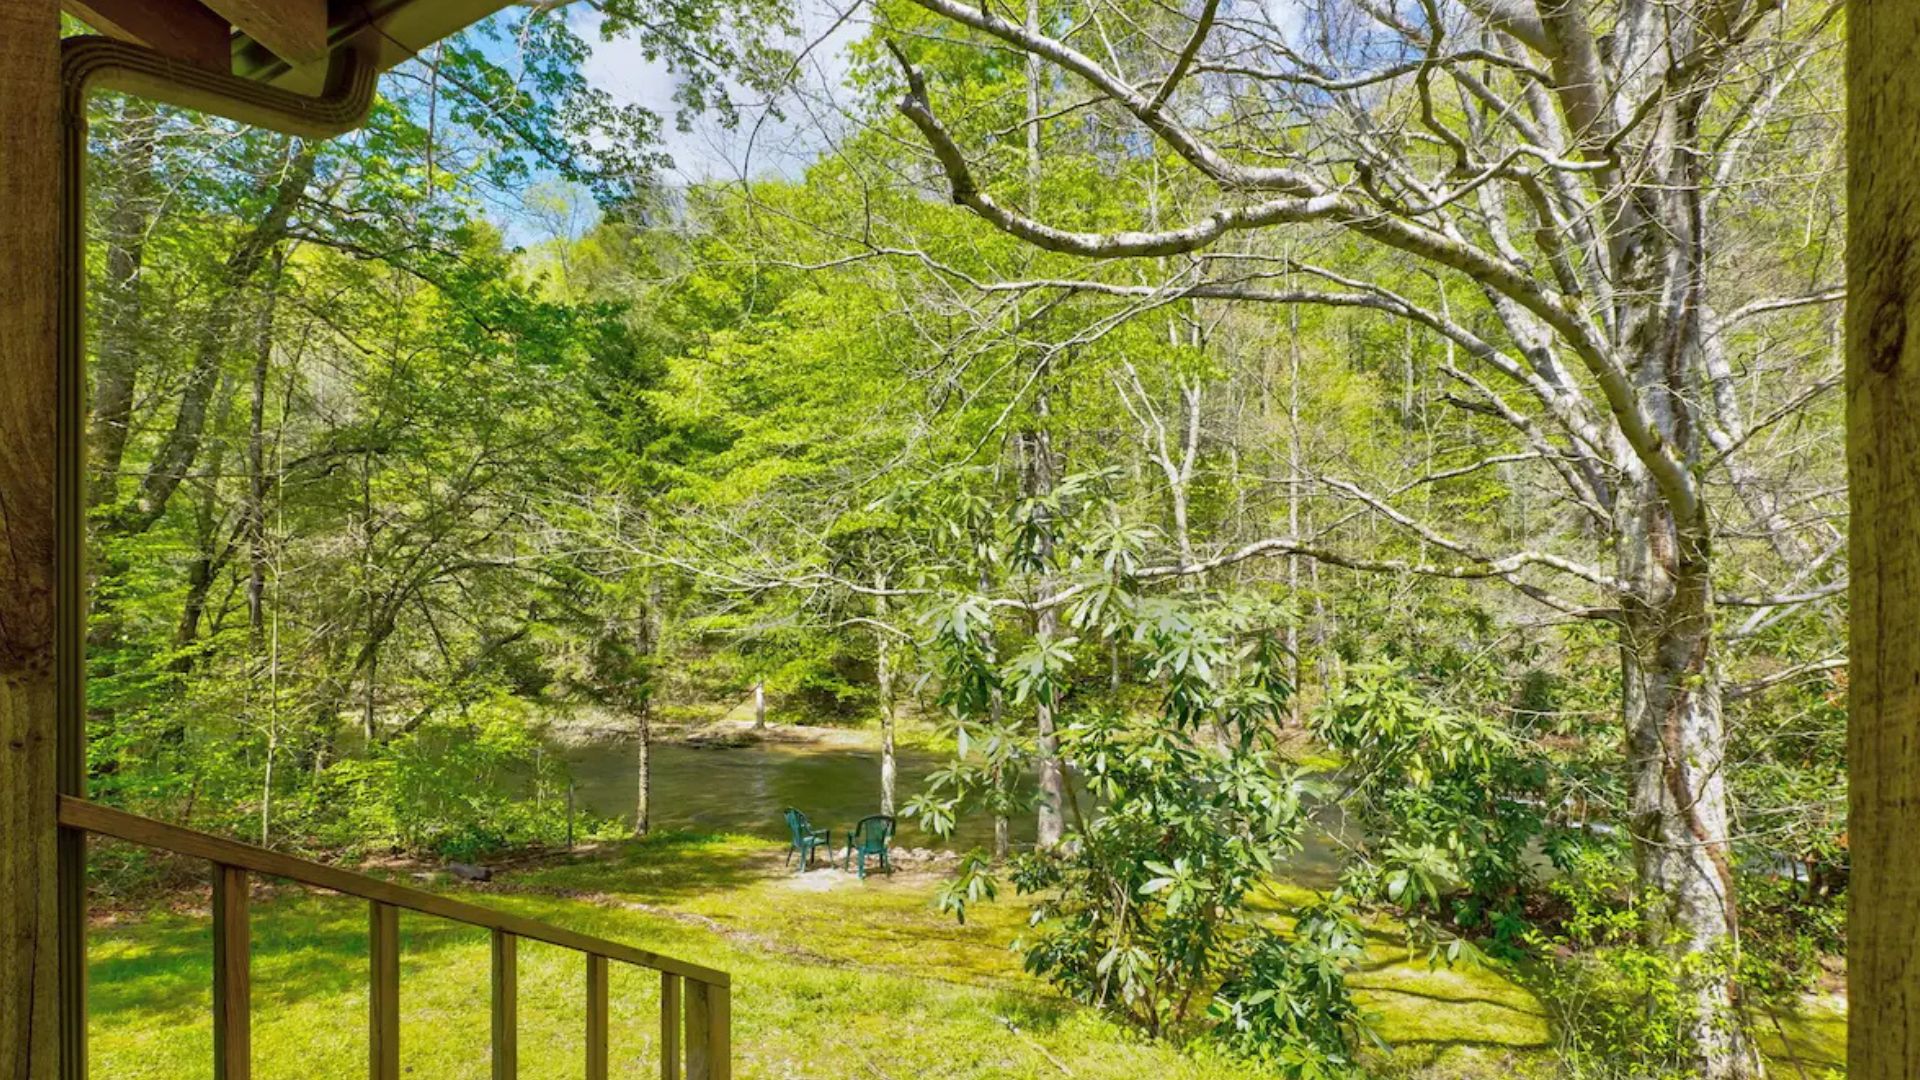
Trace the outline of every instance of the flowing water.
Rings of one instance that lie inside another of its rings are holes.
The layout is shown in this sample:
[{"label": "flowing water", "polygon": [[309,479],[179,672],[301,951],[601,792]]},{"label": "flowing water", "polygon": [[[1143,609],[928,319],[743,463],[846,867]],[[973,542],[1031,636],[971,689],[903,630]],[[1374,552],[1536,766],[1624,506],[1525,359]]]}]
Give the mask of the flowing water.
[{"label": "flowing water", "polygon": [[[790,805],[806,812],[816,828],[831,829],[836,843],[861,816],[878,813],[879,761],[878,750],[768,744],[729,747],[658,743],[652,749],[653,798],[651,815],[653,828],[737,833],[784,841],[788,836],[781,812]],[[574,744],[559,749],[574,779],[579,808],[593,815],[632,821],[637,771],[633,742],[608,740]],[[943,840],[924,831],[903,809],[924,788],[927,778],[948,761],[943,755],[904,749],[897,753],[897,799],[901,807],[896,836],[900,846],[990,850],[994,832],[990,815],[975,812],[959,819],[951,839]],[[1301,884],[1328,885],[1339,869],[1335,846],[1321,830],[1312,830],[1304,849],[1290,859],[1285,876]],[[1027,811],[1012,818],[1012,838],[1016,845],[1032,843],[1034,815]],[[1323,828],[1333,826],[1336,815],[1324,807],[1316,816]],[[1078,796],[1083,809],[1092,807],[1083,790]]]},{"label": "flowing water", "polygon": [[[781,811],[790,806],[806,812],[816,828],[832,829],[836,840],[861,817],[879,812],[879,756],[877,751],[768,744],[734,747],[698,747],[677,743],[658,743],[652,749],[653,795],[651,821],[653,828],[739,833],[777,839],[788,838]],[[561,750],[576,785],[580,809],[595,815],[632,821],[638,770],[633,743],[608,741],[572,745]],[[927,777],[946,762],[944,757],[903,749],[897,753],[898,843],[908,847],[991,848],[993,836],[991,817],[982,813],[965,816],[957,823],[952,839],[944,841],[925,832],[903,811],[907,803],[924,789]],[[1030,814],[1013,821],[1014,842],[1031,842],[1034,827]]]}]

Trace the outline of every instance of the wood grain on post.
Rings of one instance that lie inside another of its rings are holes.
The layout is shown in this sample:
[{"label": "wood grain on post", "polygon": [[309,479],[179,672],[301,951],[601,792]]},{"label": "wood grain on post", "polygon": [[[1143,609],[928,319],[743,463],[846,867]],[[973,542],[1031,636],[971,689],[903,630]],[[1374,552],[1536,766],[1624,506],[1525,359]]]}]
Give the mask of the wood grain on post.
[{"label": "wood grain on post", "polygon": [[662,972],[661,977],[660,1006],[660,1063],[662,1080],[679,1080],[681,1073],[681,1054],[680,1035],[682,978],[672,973]]},{"label": "wood grain on post", "polygon": [[686,1080],[731,1080],[730,1016],[730,988],[724,985],[713,985],[689,980],[685,987],[684,1033]]},{"label": "wood grain on post", "polygon": [[517,1000],[517,938],[508,932],[496,929],[491,932],[492,952],[491,1013],[492,1047],[492,1080],[514,1080],[518,1073],[517,1030],[518,1017]]},{"label": "wood grain on post", "polygon": [[370,964],[369,1069],[372,1080],[399,1080],[399,909],[383,902],[370,902]]},{"label": "wood grain on post", "polygon": [[1920,603],[1920,307],[1920,63],[1920,6],[1908,0],[1851,0],[1847,5],[1848,45],[1847,430],[1850,513],[1849,769],[1848,1076],[1854,1080],[1909,1080],[1920,1075],[1920,937],[1915,930],[1920,904],[1920,833],[1912,819],[1920,800]]},{"label": "wood grain on post", "polygon": [[606,1080],[609,1070],[609,999],[607,958],[590,952],[586,957],[586,1080]]},{"label": "wood grain on post", "polygon": [[687,980],[684,990],[684,1046],[686,1069],[686,1080],[713,1080],[711,1053],[707,1034],[709,1023],[710,989],[707,984],[694,980]]},{"label": "wood grain on post", "polygon": [[726,986],[715,986],[708,989],[708,1019],[706,1035],[709,1048],[708,1057],[709,1061],[708,1080],[731,1080],[730,1009],[730,988]]},{"label": "wood grain on post", "polygon": [[57,245],[59,178],[59,8],[55,0],[8,0],[0,5],[0,388],[0,520],[5,521],[0,546],[0,880],[7,884],[0,902],[0,1075],[13,1080],[53,1080],[62,1070],[61,1009],[57,829],[54,815],[56,784],[55,562]]},{"label": "wood grain on post", "polygon": [[224,865],[215,865],[213,883],[213,1030],[216,1080],[247,1080],[250,1076],[250,881],[245,869]]}]

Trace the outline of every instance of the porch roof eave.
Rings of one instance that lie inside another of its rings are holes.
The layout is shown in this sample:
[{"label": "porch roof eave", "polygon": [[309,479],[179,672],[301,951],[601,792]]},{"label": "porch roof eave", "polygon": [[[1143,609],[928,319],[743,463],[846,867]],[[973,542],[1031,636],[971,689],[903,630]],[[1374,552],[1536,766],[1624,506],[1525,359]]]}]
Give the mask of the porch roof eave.
[{"label": "porch roof eave", "polygon": [[[515,0],[368,0],[361,2],[331,4],[327,39],[330,50],[336,51],[355,41],[363,41],[375,58],[376,70],[383,72],[431,48],[437,42],[460,31],[503,8]],[[231,36],[232,74],[299,92],[317,93],[324,87],[332,57],[293,66],[241,29]]]}]

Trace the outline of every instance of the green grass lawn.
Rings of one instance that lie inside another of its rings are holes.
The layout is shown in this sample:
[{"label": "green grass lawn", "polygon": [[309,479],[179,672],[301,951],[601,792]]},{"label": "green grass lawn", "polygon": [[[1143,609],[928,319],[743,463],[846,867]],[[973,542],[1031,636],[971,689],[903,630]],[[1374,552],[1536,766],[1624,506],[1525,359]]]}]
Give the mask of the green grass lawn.
[{"label": "green grass lawn", "polygon": [[[787,873],[778,847],[756,838],[665,836],[604,849],[590,857],[509,874],[489,886],[455,887],[486,903],[732,972],[737,1077],[896,1080],[969,1077],[1193,1080],[1250,1075],[1204,1050],[1149,1043],[1091,1010],[1071,1005],[1022,972],[1010,944],[1025,927],[1026,907],[1014,899],[976,907],[964,927],[930,908],[933,877],[923,872],[861,881],[837,872]],[[366,1057],[366,908],[360,901],[287,889],[254,904],[254,1059],[257,1078],[361,1075]],[[1381,925],[1357,985],[1394,1052],[1376,1063],[1383,1076],[1432,1078],[1551,1077],[1553,1036],[1543,1009],[1516,972],[1489,965],[1430,970]],[[204,1076],[210,1071],[210,921],[204,912],[171,909],[101,920],[90,940],[92,1074],[126,1080]],[[484,931],[403,913],[402,1065],[414,1077],[488,1077],[488,952]],[[582,1077],[584,963],[576,953],[523,941],[520,960],[522,1076]],[[657,1076],[657,975],[613,965],[614,1076]],[[1794,1017],[1787,1025],[1796,1054],[1816,1078],[1840,1061],[1843,1016]]]}]

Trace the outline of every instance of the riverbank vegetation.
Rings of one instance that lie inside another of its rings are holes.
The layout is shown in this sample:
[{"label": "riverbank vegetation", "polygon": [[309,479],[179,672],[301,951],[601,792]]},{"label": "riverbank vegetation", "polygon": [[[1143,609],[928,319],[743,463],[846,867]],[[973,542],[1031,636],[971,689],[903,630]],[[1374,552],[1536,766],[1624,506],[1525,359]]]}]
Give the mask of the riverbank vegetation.
[{"label": "riverbank vegetation", "polygon": [[[763,0],[697,6],[609,0],[592,17],[560,4],[516,8],[391,76],[366,129],[313,145],[109,96],[98,100],[92,152],[89,789],[105,802],[312,856],[475,861],[551,845],[568,830],[573,785],[553,717],[609,717],[634,765],[628,803],[575,827],[603,842],[653,832],[657,729],[740,709],[873,733],[869,802],[959,849],[951,870],[830,901],[940,965],[943,941],[1017,943],[1019,1018],[1069,1025],[1069,1073],[1110,1075],[1454,1075],[1393,1048],[1443,1039],[1370,1014],[1380,980],[1443,987],[1496,977],[1530,1000],[1525,1062],[1548,1075],[1729,1080],[1810,1066],[1782,1053],[1784,1032],[1830,1006],[1845,913],[1845,496],[1838,424],[1838,31],[1832,6],[1729,2],[1655,17],[1636,4],[1284,2],[1263,6],[889,0],[832,11]],[[908,1027],[945,1015],[955,1055],[892,1060],[906,1076],[944,1060],[1046,1076],[979,985],[934,994],[699,937],[709,917],[806,949],[759,871],[658,912],[614,906],[598,927],[760,972],[737,1016],[767,1040],[758,1075],[840,1075],[778,1033],[783,1005],[816,1017],[885,1000]],[[128,1040],[192,978],[180,919],[168,915],[103,931],[97,996],[126,976]],[[649,903],[648,867],[683,850],[738,861],[730,840],[608,846],[605,859],[508,878]],[[741,179],[676,183],[660,141],[676,121],[716,123],[741,150]],[[589,79],[590,59],[625,42],[673,74],[677,104],[651,112]],[[110,901],[173,895],[164,867],[108,853]],[[331,940],[323,904],[275,904],[296,942]],[[908,726],[944,763],[903,783],[898,744]],[[756,169],[746,155],[778,132],[787,165]],[[1309,883],[1296,870],[1308,845],[1338,862]],[[558,919],[566,905],[502,890]]]}]

